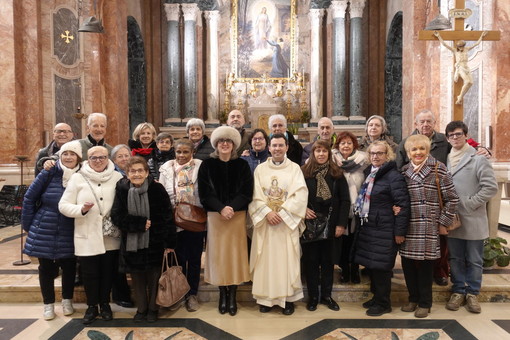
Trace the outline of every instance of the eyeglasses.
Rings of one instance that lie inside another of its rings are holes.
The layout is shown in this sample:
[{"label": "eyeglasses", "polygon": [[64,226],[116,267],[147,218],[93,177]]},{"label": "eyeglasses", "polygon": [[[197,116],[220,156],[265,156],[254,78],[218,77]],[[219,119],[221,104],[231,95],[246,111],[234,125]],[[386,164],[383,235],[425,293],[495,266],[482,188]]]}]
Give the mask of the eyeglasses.
[{"label": "eyeglasses", "polygon": [[447,135],[448,138],[450,139],[459,138],[463,136],[465,134],[462,132],[458,132],[456,133],[452,133]]},{"label": "eyeglasses", "polygon": [[382,156],[387,154],[387,152],[382,152],[383,151],[379,152],[371,152],[369,153],[370,157],[378,156],[376,157],[382,157]]},{"label": "eyeglasses", "polygon": [[127,172],[130,174],[143,174],[146,170],[142,168],[143,169],[131,169]]},{"label": "eyeglasses", "polygon": [[264,137],[255,137],[251,139],[254,141],[261,141],[265,139]]},{"label": "eyeglasses", "polygon": [[56,134],[66,133],[70,133],[73,131],[69,130],[54,130],[55,135]]},{"label": "eyeglasses", "polygon": [[218,140],[218,144],[231,143],[232,143],[234,142],[230,139],[222,139],[224,138]]},{"label": "eyeglasses", "polygon": [[107,160],[108,156],[92,156],[88,158],[90,159],[89,160],[96,162],[101,161]]}]

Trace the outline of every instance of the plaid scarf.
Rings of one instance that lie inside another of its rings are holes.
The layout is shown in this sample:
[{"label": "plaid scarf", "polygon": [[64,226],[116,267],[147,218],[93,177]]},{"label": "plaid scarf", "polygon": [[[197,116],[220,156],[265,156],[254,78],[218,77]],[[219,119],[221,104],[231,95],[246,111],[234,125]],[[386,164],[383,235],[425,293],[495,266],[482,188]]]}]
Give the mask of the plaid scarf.
[{"label": "plaid scarf", "polygon": [[362,224],[368,220],[368,214],[370,207],[370,199],[376,175],[379,169],[377,168],[371,172],[367,177],[365,181],[362,185],[356,202],[354,210],[355,214],[359,216]]}]

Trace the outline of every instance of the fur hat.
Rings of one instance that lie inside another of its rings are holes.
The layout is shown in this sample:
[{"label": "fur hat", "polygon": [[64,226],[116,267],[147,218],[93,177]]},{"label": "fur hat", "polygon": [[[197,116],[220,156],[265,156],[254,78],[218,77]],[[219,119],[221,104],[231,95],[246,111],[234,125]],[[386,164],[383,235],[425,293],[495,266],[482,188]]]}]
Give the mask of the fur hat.
[{"label": "fur hat", "polygon": [[240,145],[241,141],[241,137],[239,132],[234,128],[227,126],[220,126],[213,131],[211,135],[211,143],[214,149],[216,149],[217,143],[219,139],[229,139],[233,141],[234,146],[234,150],[238,150],[237,149]]},{"label": "fur hat", "polygon": [[61,147],[59,151],[59,157],[61,156],[63,152],[67,151],[71,151],[78,155],[79,159],[83,159],[82,148],[81,144],[78,140],[74,140],[66,143],[63,145]]}]

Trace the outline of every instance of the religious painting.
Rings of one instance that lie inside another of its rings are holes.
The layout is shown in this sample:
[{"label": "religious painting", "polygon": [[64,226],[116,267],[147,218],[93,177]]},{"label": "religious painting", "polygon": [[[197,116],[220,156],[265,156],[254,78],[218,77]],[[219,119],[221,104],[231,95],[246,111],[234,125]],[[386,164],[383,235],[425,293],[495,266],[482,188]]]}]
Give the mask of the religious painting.
[{"label": "religious painting", "polygon": [[296,0],[232,0],[232,16],[231,21],[233,72],[236,78],[246,80],[264,78],[290,78],[295,70],[295,60],[297,43],[295,30],[296,6]]}]

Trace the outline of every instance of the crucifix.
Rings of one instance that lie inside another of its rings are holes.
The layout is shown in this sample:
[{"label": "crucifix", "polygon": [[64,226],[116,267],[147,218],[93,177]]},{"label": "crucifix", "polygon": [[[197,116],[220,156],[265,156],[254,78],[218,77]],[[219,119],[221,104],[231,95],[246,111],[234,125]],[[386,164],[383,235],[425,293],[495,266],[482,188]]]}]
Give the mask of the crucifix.
[{"label": "crucifix", "polygon": [[[495,41],[500,40],[500,31],[464,31],[464,20],[471,15],[471,10],[465,8],[465,0],[455,0],[455,9],[450,10],[450,16],[454,18],[454,30],[450,31],[441,31],[423,30],[419,32],[419,40],[438,40],[443,43],[443,41],[453,41],[453,47],[448,48],[454,53],[454,67],[456,70],[454,78],[453,95],[453,120],[463,120],[463,108],[462,99],[465,93],[469,89],[470,85],[464,86],[464,82],[470,80],[471,74],[467,75],[466,71],[470,72],[467,66],[467,52],[475,46],[466,47],[465,46],[465,41],[477,41],[476,45],[482,41],[488,40]],[[464,63],[467,68],[461,69],[463,65]]]}]

